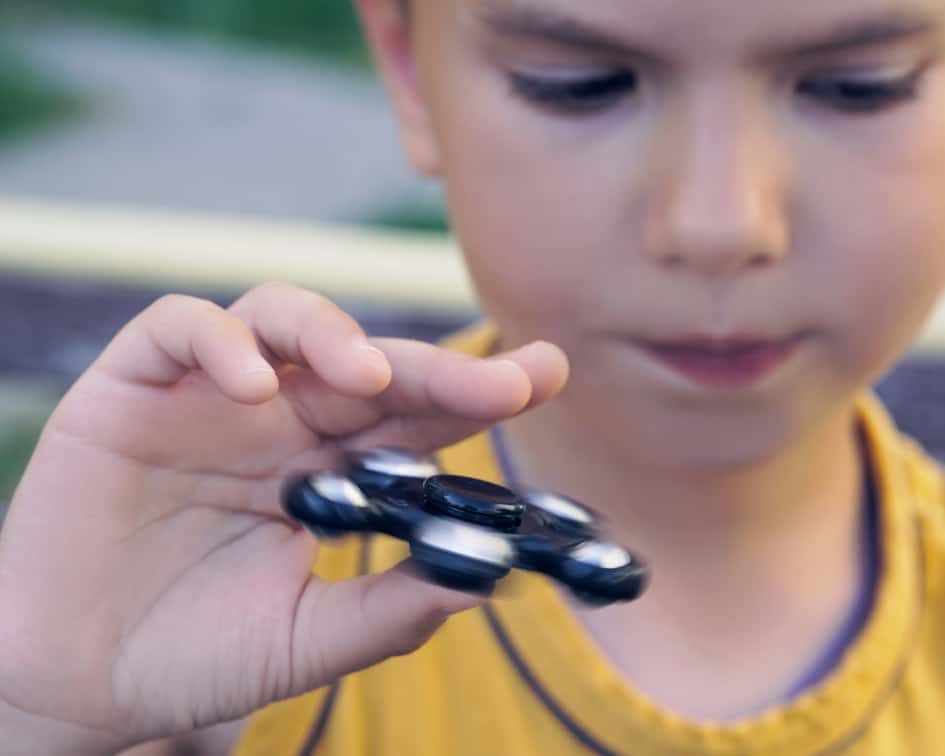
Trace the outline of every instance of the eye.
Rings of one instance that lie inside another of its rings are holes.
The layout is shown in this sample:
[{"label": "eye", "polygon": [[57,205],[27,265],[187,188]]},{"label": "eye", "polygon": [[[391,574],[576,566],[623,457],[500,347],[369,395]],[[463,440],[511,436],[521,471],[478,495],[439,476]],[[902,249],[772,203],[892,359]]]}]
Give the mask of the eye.
[{"label": "eye", "polygon": [[800,83],[798,87],[799,93],[813,98],[835,109],[852,114],[867,114],[881,111],[907,101],[916,99],[918,92],[918,86],[922,71],[920,70],[907,75],[897,77],[831,76],[809,79]]},{"label": "eye", "polygon": [[538,76],[514,72],[510,74],[510,82],[514,93],[528,101],[567,114],[588,114],[602,110],[635,91],[637,87],[637,77],[634,72],[627,70],[615,70],[602,75],[579,77],[562,77]]}]

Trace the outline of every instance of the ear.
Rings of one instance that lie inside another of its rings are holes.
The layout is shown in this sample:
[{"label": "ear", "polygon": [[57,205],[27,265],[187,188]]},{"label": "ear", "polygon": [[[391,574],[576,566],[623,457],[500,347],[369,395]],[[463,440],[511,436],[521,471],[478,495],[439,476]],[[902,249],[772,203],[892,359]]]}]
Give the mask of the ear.
[{"label": "ear", "polygon": [[355,0],[362,26],[376,66],[391,99],[400,125],[402,139],[407,158],[415,170],[424,175],[435,176],[439,174],[439,153],[418,73],[414,36],[415,29],[408,2],[401,0]]}]

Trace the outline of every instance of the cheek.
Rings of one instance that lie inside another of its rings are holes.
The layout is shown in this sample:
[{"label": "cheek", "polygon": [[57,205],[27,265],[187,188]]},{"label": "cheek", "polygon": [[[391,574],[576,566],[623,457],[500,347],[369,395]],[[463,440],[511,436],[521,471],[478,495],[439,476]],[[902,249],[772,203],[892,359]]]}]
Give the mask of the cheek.
[{"label": "cheek", "polygon": [[[931,114],[917,110],[909,127],[890,129],[884,140],[858,159],[850,159],[831,174],[838,177],[819,186],[817,194],[833,212],[821,222],[832,240],[825,247],[836,251],[824,261],[828,269],[819,270],[829,320],[845,335],[836,345],[843,357],[876,375],[886,369],[909,345],[938,298],[945,278],[945,216],[941,199],[945,185],[945,122],[933,113],[945,112],[944,102]],[[844,197],[840,204],[833,198]]]},{"label": "cheek", "polygon": [[494,85],[463,98],[467,105],[457,104],[443,115],[445,186],[452,224],[462,243],[467,262],[485,309],[505,324],[513,324],[532,336],[558,330],[574,316],[600,261],[594,258],[601,246],[595,239],[602,210],[590,186],[595,186],[593,167],[584,162],[578,171],[576,160],[551,146],[529,117],[515,114],[522,109]]},{"label": "cheek", "polygon": [[[537,211],[541,206],[540,199],[528,193],[531,185],[520,176],[509,176],[498,186],[488,188],[497,175],[487,166],[477,165],[458,175],[459,181],[447,190],[455,232],[462,242],[465,257],[484,309],[504,325],[514,324],[519,328],[534,335],[548,332],[555,320],[566,318],[574,307],[586,263],[566,239],[567,228],[556,228],[555,221],[540,222]],[[475,173],[481,170],[490,182],[477,182]]]}]

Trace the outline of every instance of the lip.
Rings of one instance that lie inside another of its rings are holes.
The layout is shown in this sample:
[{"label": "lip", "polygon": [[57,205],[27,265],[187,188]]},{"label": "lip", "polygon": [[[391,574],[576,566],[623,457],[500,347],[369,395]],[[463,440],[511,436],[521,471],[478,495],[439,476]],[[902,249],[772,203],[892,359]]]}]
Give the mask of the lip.
[{"label": "lip", "polygon": [[737,388],[749,386],[760,381],[786,363],[798,349],[804,339],[804,334],[780,339],[767,339],[763,337],[741,336],[723,339],[700,336],[686,337],[657,342],[649,341],[638,342],[645,353],[661,365],[693,382],[705,386],[719,388]]}]

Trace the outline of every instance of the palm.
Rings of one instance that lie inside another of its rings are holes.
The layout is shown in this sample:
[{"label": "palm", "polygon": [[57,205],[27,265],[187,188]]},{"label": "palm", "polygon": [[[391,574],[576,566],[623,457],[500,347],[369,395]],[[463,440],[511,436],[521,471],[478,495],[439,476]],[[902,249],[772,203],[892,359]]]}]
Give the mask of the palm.
[{"label": "palm", "polygon": [[[324,467],[329,456],[317,433],[302,422],[285,393],[259,406],[240,405],[222,396],[205,377],[194,375],[172,387],[118,385],[103,376],[89,376],[58,409],[37,453],[57,460],[60,484],[68,483],[77,501],[41,497],[39,506],[49,506],[49,513],[32,518],[53,527],[73,543],[56,562],[62,585],[89,568],[80,555],[95,554],[100,580],[80,582],[72,594],[74,642],[90,649],[100,645],[101,658],[89,659],[80,682],[102,717],[117,706],[123,719],[138,719],[137,704],[147,702],[148,723],[134,721],[134,727],[157,731],[183,730],[244,714],[267,692],[270,698],[288,694],[289,680],[265,678],[264,668],[289,669],[287,664],[270,664],[269,656],[291,653],[290,625],[273,620],[289,617],[309,576],[314,550],[278,516],[278,486],[288,470]],[[115,574],[126,576],[134,591],[108,595],[108,606],[94,606]],[[82,639],[83,633],[115,639],[114,647]],[[161,495],[142,498],[141,491],[158,479]],[[243,691],[244,698],[215,699],[215,691]],[[123,481],[125,496],[115,496],[115,481]],[[119,437],[110,423],[119,421],[125,430]],[[104,526],[94,529],[82,526],[91,519]],[[111,406],[107,415],[95,411],[106,402]],[[168,649],[174,649],[172,664],[163,661]],[[98,686],[91,685],[89,670],[98,678]],[[95,490],[99,481],[109,490]]]}]

